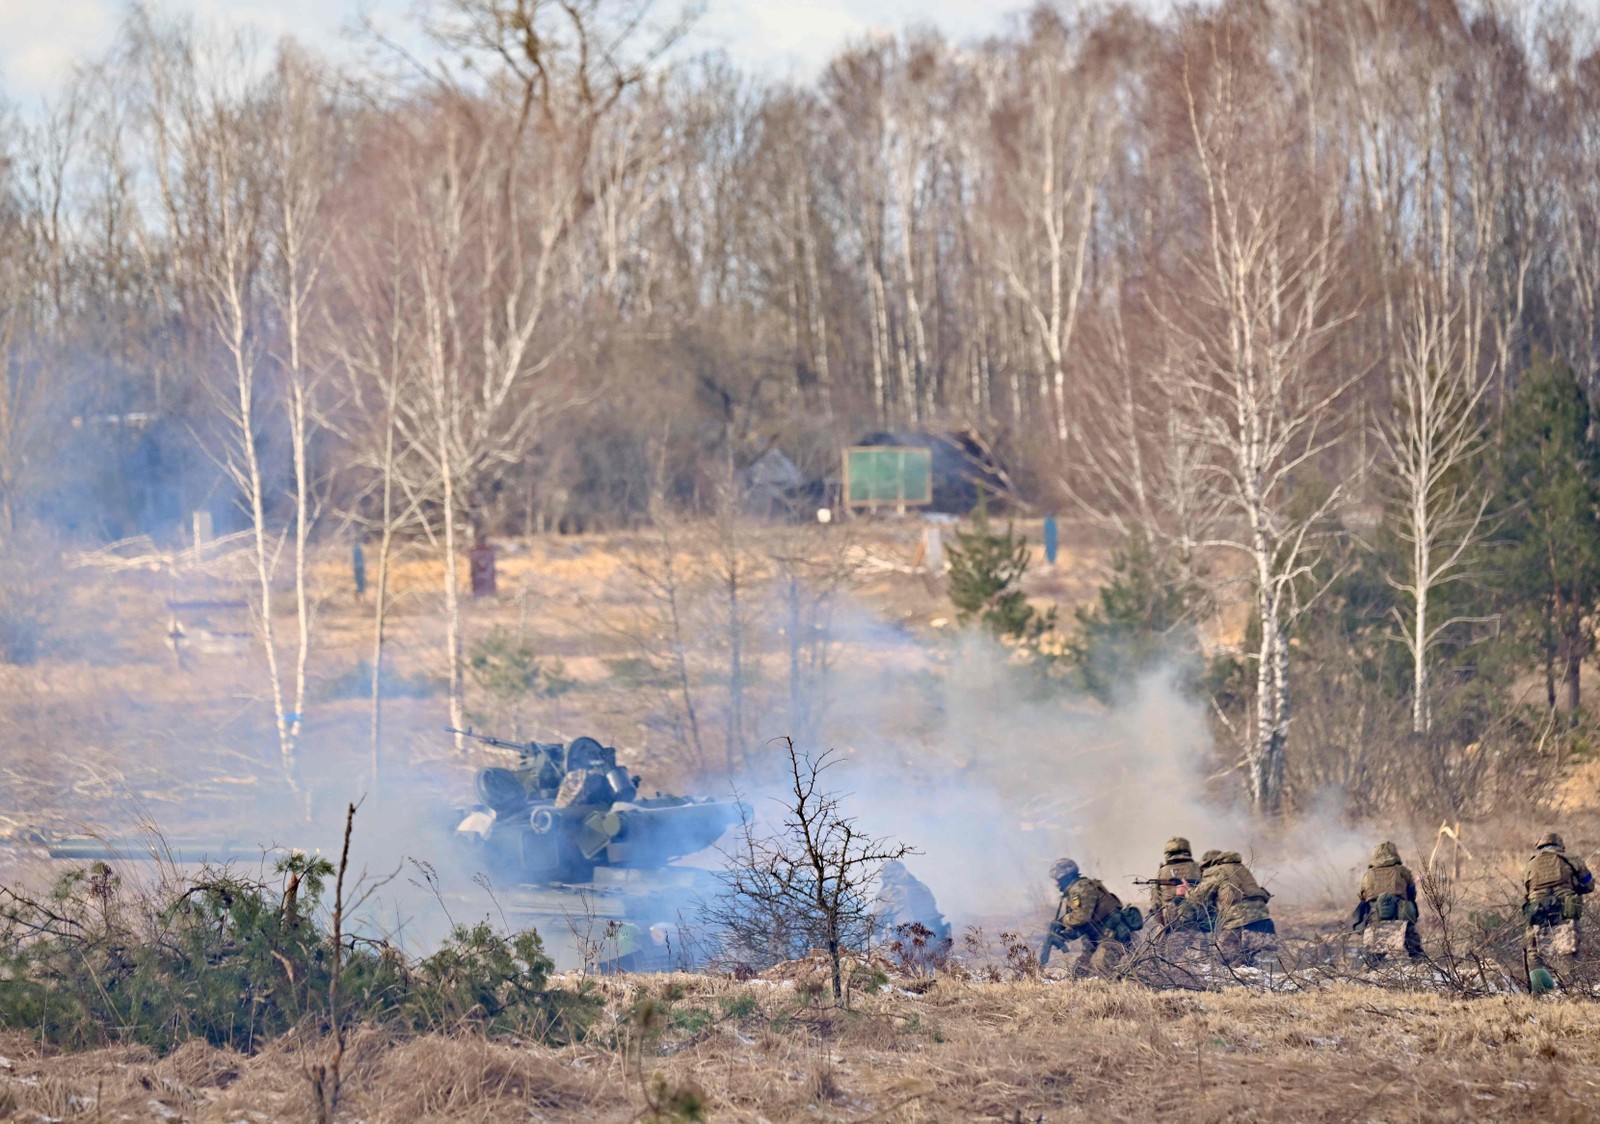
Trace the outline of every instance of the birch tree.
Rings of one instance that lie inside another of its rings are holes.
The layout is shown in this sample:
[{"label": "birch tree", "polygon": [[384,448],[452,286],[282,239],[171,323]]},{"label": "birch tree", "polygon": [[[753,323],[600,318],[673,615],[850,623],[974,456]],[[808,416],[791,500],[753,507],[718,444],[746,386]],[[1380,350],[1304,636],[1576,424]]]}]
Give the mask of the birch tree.
[{"label": "birch tree", "polygon": [[1407,551],[1406,566],[1390,580],[1402,599],[1394,611],[1412,666],[1412,730],[1420,734],[1430,730],[1432,685],[1430,662],[1433,650],[1453,627],[1489,618],[1455,615],[1440,621],[1432,610],[1435,592],[1472,576],[1472,550],[1483,540],[1489,496],[1473,472],[1488,439],[1480,412],[1489,383],[1463,367],[1458,344],[1460,309],[1441,305],[1449,300],[1449,292],[1430,292],[1425,282],[1419,284],[1401,334],[1393,405],[1378,425],[1389,477],[1400,508],[1398,534]]},{"label": "birch tree", "polygon": [[1482,538],[1489,497],[1471,471],[1487,440],[1480,414],[1504,350],[1491,348],[1486,378],[1484,354],[1495,316],[1488,278],[1495,251],[1498,202],[1485,203],[1482,186],[1494,177],[1470,174],[1475,146],[1459,137],[1482,127],[1470,102],[1465,111],[1451,94],[1452,68],[1467,47],[1448,24],[1420,36],[1394,12],[1379,8],[1341,12],[1337,40],[1350,94],[1351,137],[1357,160],[1358,203],[1367,214],[1381,307],[1391,399],[1379,411],[1377,429],[1390,496],[1400,511],[1396,528],[1406,553],[1403,567],[1387,578],[1401,599],[1393,611],[1400,638],[1412,662],[1412,732],[1427,733],[1432,723],[1432,652],[1457,625],[1483,621],[1481,617],[1436,618],[1435,592],[1470,577],[1471,550]]},{"label": "birch tree", "polygon": [[1120,120],[1106,73],[1082,42],[1084,27],[1067,25],[1054,13],[1035,15],[1033,34],[1017,51],[1016,66],[1004,76],[1009,86],[993,116],[996,149],[991,172],[995,207],[993,263],[1033,330],[1051,431],[1058,445],[1066,446],[1073,423],[1067,369],[1081,322],[1095,213],[1101,187],[1120,142]]},{"label": "birch tree", "polygon": [[20,509],[28,492],[30,475],[37,473],[44,432],[44,416],[50,400],[50,372],[40,365],[33,343],[39,255],[37,225],[11,170],[13,161],[9,151],[16,136],[4,108],[0,106],[0,536],[10,539],[17,533]]},{"label": "birch tree", "polygon": [[[442,91],[440,111],[413,125],[405,175],[407,236],[416,248],[414,278],[420,321],[419,380],[424,393],[399,401],[401,438],[421,466],[423,482],[411,476],[408,490],[437,486],[427,531],[443,556],[448,707],[453,727],[464,727],[464,642],[460,595],[458,536],[485,495],[490,473],[523,460],[548,417],[583,396],[558,368],[573,328],[557,322],[557,308],[582,305],[585,271],[572,268],[579,227],[595,214],[599,192],[623,192],[628,177],[594,156],[599,130],[683,32],[681,19],[655,25],[651,0],[453,0],[430,29],[441,44],[493,63],[492,99],[480,101],[453,91]],[[626,238],[621,229],[609,232],[614,245]],[[650,146],[633,145],[630,152],[654,152]]]},{"label": "birch tree", "polygon": [[361,485],[352,490],[344,516],[364,532],[377,537],[371,621],[369,700],[369,766],[374,786],[379,782],[384,764],[384,682],[386,677],[391,603],[391,567],[400,533],[419,528],[418,505],[434,494],[437,482],[416,471],[406,476],[407,453],[400,443],[400,404],[402,396],[416,391],[419,304],[413,284],[410,249],[401,232],[406,228],[391,199],[379,222],[348,224],[338,232],[338,267],[333,273],[333,295],[326,307],[340,329],[328,331],[328,347],[340,379],[339,408],[324,424],[339,436],[349,460],[348,472],[361,474]]},{"label": "birch tree", "polygon": [[[265,190],[256,173],[268,159],[259,122],[223,91],[196,91],[184,101],[186,155],[191,162],[189,184],[204,184],[187,198],[192,220],[209,231],[196,270],[211,325],[226,361],[226,380],[214,388],[226,432],[222,461],[242,500],[249,522],[257,597],[256,614],[282,765],[288,784],[298,789],[298,745],[302,727],[303,675],[299,676],[292,704],[279,651],[274,577],[282,543],[269,521],[269,481],[261,450],[263,431],[272,420],[264,371],[266,352],[260,309],[265,242],[270,237]],[[304,645],[293,666],[301,667]]]},{"label": "birch tree", "polygon": [[1182,297],[1164,310],[1184,406],[1184,424],[1208,454],[1200,471],[1220,514],[1208,544],[1241,556],[1260,634],[1256,643],[1254,719],[1246,746],[1250,794],[1259,812],[1279,811],[1291,717],[1292,681],[1291,630],[1313,594],[1307,592],[1326,522],[1346,496],[1338,482],[1309,504],[1302,485],[1339,436],[1340,405],[1355,376],[1320,372],[1317,364],[1342,319],[1334,301],[1340,239],[1338,198],[1297,162],[1297,147],[1283,142],[1295,125],[1280,108],[1262,59],[1250,55],[1236,38],[1240,31],[1226,22],[1200,29],[1181,59],[1181,95],[1201,197],[1201,234],[1189,258]]},{"label": "birch tree", "polygon": [[320,73],[292,47],[284,49],[267,88],[262,150],[265,184],[263,299],[273,318],[270,357],[292,464],[292,567],[296,632],[294,654],[293,709],[296,735],[307,704],[307,668],[313,641],[314,606],[308,578],[312,531],[324,501],[310,450],[320,411],[315,401],[325,374],[324,361],[311,338],[330,240],[326,198],[338,169],[339,135]]},{"label": "birch tree", "polygon": [[[160,27],[141,14],[133,26],[157,194],[179,288],[192,294],[200,327],[221,360],[221,376],[207,382],[220,424],[216,452],[249,523],[256,620],[283,774],[290,787],[299,789],[299,750],[308,698],[307,666],[312,642],[312,612],[307,567],[315,503],[309,447],[313,413],[305,334],[321,254],[316,226],[331,146],[314,132],[325,127],[309,73],[287,57],[274,83],[251,78],[255,58],[242,43],[202,43],[183,27]],[[296,623],[291,660],[286,664],[279,632],[277,575],[286,545],[290,546]],[[280,466],[264,452],[280,441],[289,448],[289,464]],[[278,525],[285,505],[292,512],[287,529]]]}]

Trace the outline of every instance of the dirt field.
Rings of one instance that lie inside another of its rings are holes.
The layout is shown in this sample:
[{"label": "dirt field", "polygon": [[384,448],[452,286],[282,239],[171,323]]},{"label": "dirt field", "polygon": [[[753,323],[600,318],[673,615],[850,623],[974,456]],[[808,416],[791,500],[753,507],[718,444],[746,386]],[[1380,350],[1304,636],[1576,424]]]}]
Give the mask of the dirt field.
[{"label": "dirt field", "polygon": [[[1335,980],[1306,991],[1237,987],[1196,993],[1101,981],[978,982],[943,974],[934,982],[897,980],[839,1012],[785,981],[643,976],[564,981],[604,993],[606,1012],[582,1044],[561,1049],[448,1034],[405,1040],[359,1031],[345,1065],[347,1120],[642,1120],[676,1094],[694,1094],[711,1120],[1224,1120],[1594,1119],[1600,1112],[1600,1023],[1591,999],[1534,1000],[1509,993],[1470,1001]],[[153,824],[169,834],[283,832],[321,844],[281,781],[258,653],[246,617],[208,621],[211,637],[179,664],[167,642],[170,599],[241,598],[249,587],[226,557],[203,565],[135,547],[63,565],[52,649],[38,666],[0,669],[0,883],[41,883],[63,868],[40,857],[39,836]],[[728,696],[710,644],[701,658],[709,759],[694,760],[665,719],[670,693],[639,664],[651,620],[633,569],[655,546],[637,538],[610,536],[507,543],[500,556],[500,596],[467,605],[468,645],[500,629],[536,651],[571,684],[560,696],[478,708],[474,717],[514,737],[600,734],[663,789],[709,784],[722,764],[717,731]],[[193,1043],[160,1060],[123,1047],[53,1057],[17,1026],[0,1036],[0,1119],[256,1121],[308,1118],[310,1055],[292,1038],[252,1058]],[[441,648],[437,561],[409,552],[397,566],[389,661],[402,690],[386,701],[385,776],[404,777],[414,799],[384,827],[381,791],[357,827],[358,846],[377,856],[417,836],[413,810],[467,793],[472,769],[496,756],[451,745],[437,679]],[[940,584],[914,566],[921,528],[910,523],[872,526],[849,541],[852,619],[839,635],[836,675],[891,680],[912,700],[953,673],[938,648],[952,615]],[[368,658],[370,607],[349,589],[348,556],[332,547],[317,570],[318,612],[305,750],[315,821],[365,787],[370,763],[362,661]],[[1356,859],[1325,859],[1308,875],[1284,866],[1270,841],[1256,868],[1283,897],[1273,906],[1282,924],[1314,937],[1341,931]],[[1063,823],[1088,813],[1057,791],[1031,805],[1026,776],[998,807],[962,824],[959,847],[1000,846],[1029,831],[1048,849]],[[1501,822],[1467,825],[1473,852],[1464,878],[1480,906],[1509,900],[1533,823],[1521,811]],[[1092,595],[1105,555],[1089,545],[1030,577],[1029,593],[1066,611]],[[1547,814],[1588,852],[1600,802],[1600,766],[1576,764]],[[993,747],[952,738],[936,762],[911,755],[885,768],[951,775],[958,796],[980,776],[969,759]],[[784,694],[780,639],[752,647],[751,707],[778,707]],[[1284,826],[1282,851],[1346,829],[1358,848],[1370,848],[1370,830],[1320,822]],[[1408,857],[1424,858],[1437,837],[1433,821],[1394,828]],[[1109,809],[1105,831],[1143,817],[1164,837],[1161,811],[1140,801]],[[1101,857],[1109,877],[1131,878],[1152,855]],[[1042,897],[1021,913],[978,919],[995,926],[1036,922]],[[642,1034],[636,1014],[641,996],[657,1002],[659,1027]],[[885,718],[915,734],[924,718],[912,708]],[[994,715],[971,717],[981,735]],[[1052,753],[1048,737],[1027,752]]]},{"label": "dirt field", "polygon": [[[104,551],[66,554],[51,562],[53,595],[44,657],[30,667],[0,667],[0,878],[28,866],[27,840],[82,831],[117,833],[150,822],[169,834],[210,833],[237,839],[240,824],[271,822],[274,839],[303,819],[299,801],[284,791],[263,661],[248,609],[179,612],[186,630],[180,661],[168,637],[173,602],[253,603],[256,598],[242,541],[200,557],[135,541]],[[512,738],[565,739],[589,732],[618,747],[625,762],[666,790],[726,781],[725,680],[716,669],[715,628],[704,605],[687,609],[704,734],[701,756],[690,753],[668,715],[675,701],[643,653],[659,624],[636,569],[652,564],[660,545],[640,535],[554,536],[499,543],[499,596],[464,603],[468,655],[497,631],[534,654],[566,684],[558,697],[508,700],[469,695],[469,719],[484,730]],[[505,758],[474,743],[459,751],[445,732],[441,563],[416,543],[396,554],[387,633],[382,767],[444,803],[469,796],[473,769]],[[348,547],[328,546],[313,574],[315,620],[301,758],[316,819],[333,818],[372,767],[368,740],[372,594],[358,600],[352,588]],[[849,603],[871,626],[840,637],[834,656],[842,672],[902,660],[913,675],[924,662],[916,644],[949,630],[951,611],[940,583],[915,566],[922,526],[910,521],[856,526],[818,540],[846,561]],[[747,724],[756,730],[785,693],[781,628],[763,627],[747,638]],[[1059,566],[1030,575],[1029,592],[1046,603],[1073,604],[1093,594],[1100,551],[1065,549]],[[292,666],[293,607],[289,588],[279,588],[275,615],[285,667]],[[760,622],[773,615],[756,590],[745,612]],[[687,536],[680,549],[690,552],[704,545]],[[704,579],[695,596],[713,601]]]},{"label": "dirt field", "polygon": [[[1311,994],[1156,993],[1135,985],[1098,982],[966,983],[942,978],[922,994],[891,990],[862,998],[851,1012],[817,1009],[783,986],[679,976],[605,981],[611,1001],[604,1025],[583,1045],[557,1049],[443,1036],[396,1043],[376,1034],[357,1035],[346,1060],[345,1118],[366,1121],[637,1120],[675,1093],[692,1092],[711,1121],[869,1120],[888,1121],[1244,1120],[1369,1121],[1520,1119],[1589,1121],[1600,1111],[1600,1028],[1590,1004],[1508,997],[1466,1003],[1344,984]],[[16,1032],[0,1040],[0,1111],[13,1119],[252,1121],[308,1119],[311,1105],[302,1052],[292,1041],[249,1059],[195,1043],[158,1062],[124,1049],[50,1058]],[[640,1048],[622,1020],[639,994],[654,996],[663,1008],[663,1031]]]}]

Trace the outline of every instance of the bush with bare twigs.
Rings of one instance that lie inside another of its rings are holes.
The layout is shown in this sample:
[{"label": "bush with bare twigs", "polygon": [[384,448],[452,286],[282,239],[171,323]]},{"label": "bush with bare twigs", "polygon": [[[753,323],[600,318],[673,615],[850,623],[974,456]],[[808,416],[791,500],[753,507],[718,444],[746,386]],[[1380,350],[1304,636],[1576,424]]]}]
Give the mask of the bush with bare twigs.
[{"label": "bush with bare twigs", "polygon": [[703,919],[722,944],[722,959],[742,968],[758,968],[800,955],[808,948],[824,949],[830,965],[831,996],[837,1003],[845,1000],[843,961],[847,951],[866,947],[872,930],[872,904],[868,891],[883,863],[914,853],[908,846],[870,835],[842,810],[840,796],[822,786],[825,772],[837,761],[832,750],[817,755],[797,748],[792,739],[784,738],[787,792],[780,798],[784,818],[776,831],[764,835],[746,815],[737,846],[725,852],[724,892],[703,907]]}]

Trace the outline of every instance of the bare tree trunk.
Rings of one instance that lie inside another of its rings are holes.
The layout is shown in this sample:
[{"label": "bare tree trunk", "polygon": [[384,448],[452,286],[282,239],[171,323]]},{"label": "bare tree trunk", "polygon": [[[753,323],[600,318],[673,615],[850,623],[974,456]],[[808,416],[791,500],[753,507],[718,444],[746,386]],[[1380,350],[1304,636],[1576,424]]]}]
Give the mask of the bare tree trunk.
[{"label": "bare tree trunk", "polygon": [[218,228],[217,241],[201,267],[216,327],[232,367],[231,399],[225,408],[233,432],[229,468],[244,497],[251,523],[253,558],[259,601],[259,629],[283,773],[289,788],[299,791],[297,748],[300,714],[288,710],[275,628],[273,577],[279,549],[272,543],[266,508],[266,489],[258,450],[257,373],[260,356],[253,319],[260,251],[260,194],[246,179],[247,160],[241,126],[218,109],[212,133],[194,142],[205,147],[192,155],[206,165],[218,184],[214,218]]},{"label": "bare tree trunk", "polygon": [[696,767],[703,769],[706,764],[704,747],[688,657],[688,638],[685,630],[682,580],[677,561],[677,549],[669,529],[664,505],[659,499],[652,505],[660,555],[654,571],[642,575],[648,583],[651,596],[657,601],[666,616],[665,624],[669,635],[669,658],[690,747],[693,751]]},{"label": "bare tree trunk", "polygon": [[[1429,665],[1427,659],[1420,655],[1413,660],[1413,689],[1412,728],[1414,733],[1427,733],[1431,726]],[[1415,599],[1415,612],[1412,634],[1412,650],[1417,653],[1427,653],[1428,635],[1429,589],[1419,585]],[[1430,560],[1425,546],[1421,546],[1413,553],[1417,573],[1427,573]]]},{"label": "bare tree trunk", "polygon": [[386,411],[382,473],[381,533],[377,562],[372,635],[372,670],[370,704],[370,766],[372,783],[375,791],[381,779],[383,734],[383,681],[389,589],[389,572],[395,527],[393,493],[394,485],[395,430],[393,397],[397,383],[393,380]]},{"label": "bare tree trunk", "polygon": [[[454,461],[449,445],[447,424],[441,423],[438,430],[439,460],[443,498],[442,526],[446,647],[449,715],[452,727],[458,730],[465,729],[462,623],[456,529],[457,509]],[[436,390],[436,404],[442,418],[448,418],[442,380]],[[458,749],[465,749],[464,737],[459,733],[455,735]]]},{"label": "bare tree trunk", "polygon": [[[242,325],[229,336],[229,349],[234,358],[238,411],[236,415],[242,464],[240,470],[251,518],[253,554],[259,599],[259,629],[265,658],[283,773],[291,789],[299,790],[296,736],[300,717],[296,714],[292,721],[285,710],[285,695],[279,660],[273,616],[274,601],[272,579],[275,552],[269,544],[264,501],[264,489],[255,435],[253,360],[246,354],[243,341],[244,333]],[[237,301],[229,301],[231,307],[242,317],[242,308]]]},{"label": "bare tree trunk", "polygon": [[872,347],[871,366],[873,394],[877,415],[877,421],[880,426],[889,426],[893,424],[886,377],[887,358],[889,351],[889,329],[883,280],[876,266],[868,262],[868,275],[870,302]]},{"label": "bare tree trunk", "polygon": [[831,422],[833,418],[833,396],[832,379],[829,361],[826,313],[817,262],[816,242],[809,211],[809,199],[802,198],[802,250],[810,341],[813,365],[816,373],[822,412]]},{"label": "bare tree trunk", "polygon": [[744,762],[747,694],[745,646],[746,614],[750,611],[746,602],[754,576],[754,564],[743,540],[739,506],[739,492],[730,436],[723,481],[718,488],[714,556],[715,577],[720,588],[725,634],[729,698],[725,726],[725,760],[729,775],[736,775]]}]

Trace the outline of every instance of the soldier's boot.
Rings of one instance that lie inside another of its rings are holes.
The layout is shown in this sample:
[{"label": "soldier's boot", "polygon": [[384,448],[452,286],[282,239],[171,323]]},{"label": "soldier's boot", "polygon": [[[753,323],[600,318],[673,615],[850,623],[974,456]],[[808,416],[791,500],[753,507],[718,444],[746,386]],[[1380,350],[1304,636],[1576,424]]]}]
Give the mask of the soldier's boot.
[{"label": "soldier's boot", "polygon": [[1216,937],[1216,949],[1224,965],[1230,968],[1244,966],[1245,951],[1242,933],[1238,929],[1224,931]]},{"label": "soldier's boot", "polygon": [[1563,921],[1558,923],[1538,928],[1534,934],[1536,949],[1533,958],[1554,973],[1558,982],[1564,987],[1569,986],[1574,978],[1578,957],[1578,938],[1576,921]]},{"label": "soldier's boot", "polygon": [[1072,977],[1076,979],[1086,978],[1093,973],[1093,961],[1098,948],[1098,942],[1086,939],[1082,943],[1078,954],[1073,961],[1071,971]]},{"label": "soldier's boot", "polygon": [[1126,956],[1126,946],[1120,942],[1112,939],[1107,939],[1100,942],[1091,959],[1090,968],[1095,975],[1107,978],[1114,976],[1116,968]]},{"label": "soldier's boot", "polygon": [[1425,957],[1420,936],[1414,923],[1407,923],[1405,937],[1405,950],[1408,957],[1412,960],[1419,960]]}]

